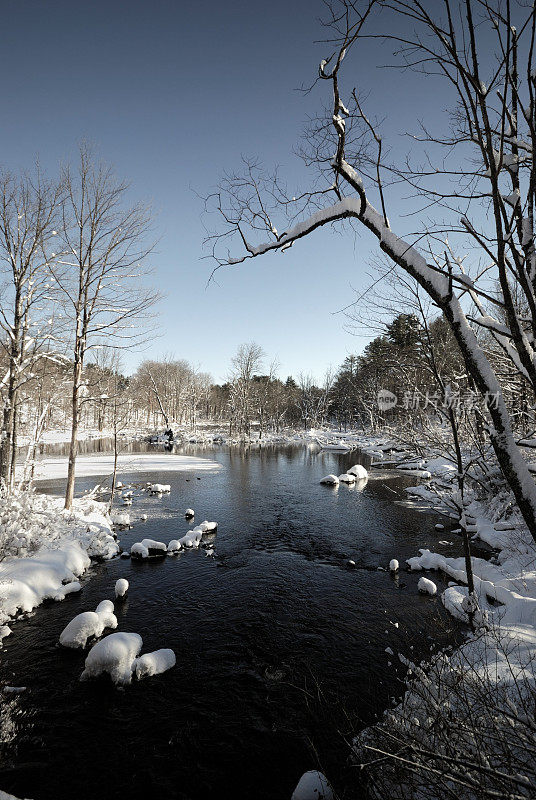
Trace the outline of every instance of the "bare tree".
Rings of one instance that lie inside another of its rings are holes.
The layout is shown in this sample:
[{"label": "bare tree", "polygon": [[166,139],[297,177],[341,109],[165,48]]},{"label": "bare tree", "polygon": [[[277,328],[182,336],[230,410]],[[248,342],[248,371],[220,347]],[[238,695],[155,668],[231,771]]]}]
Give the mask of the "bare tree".
[{"label": "bare tree", "polygon": [[[533,64],[536,29],[535,5],[511,0],[447,0],[430,6],[417,0],[336,0],[328,6],[326,58],[319,65],[318,81],[331,87],[330,115],[319,120],[304,143],[309,161],[327,181],[321,189],[290,198],[278,179],[269,180],[255,164],[249,164],[245,177],[227,179],[213,199],[225,225],[212,241],[217,266],[239,263],[271,251],[284,251],[320,227],[351,219],[369,231],[394,268],[406,272],[423,288],[448,321],[470,376],[487,405],[488,433],[498,461],[528,527],[536,541],[536,486],[516,441],[500,381],[474,329],[487,329],[533,394],[536,389],[536,254],[534,238],[534,213],[536,197],[535,122],[536,73]],[[343,86],[343,76],[352,55],[366,38],[396,48],[399,68],[423,74],[425,81],[442,81],[446,90],[437,94],[451,105],[450,130],[433,133],[433,119],[413,136],[414,147],[421,148],[414,162],[389,163],[380,127],[364,109],[362,87]],[[405,224],[389,213],[389,192],[393,183],[406,185],[414,198],[406,204],[412,220],[422,219],[416,230],[403,235],[395,230]],[[244,249],[241,255],[228,256],[231,239]],[[521,294],[528,313],[519,314],[514,295]],[[260,233],[264,241],[252,243]],[[293,212],[303,212],[297,222]],[[373,193],[380,210],[372,204]]]},{"label": "bare tree", "polygon": [[141,325],[147,320],[151,307],[158,298],[158,294],[143,284],[149,271],[146,262],[153,245],[147,242],[150,231],[150,214],[142,205],[129,206],[127,200],[128,186],[117,179],[109,167],[95,163],[90,148],[81,146],[77,169],[66,168],[63,176],[66,192],[60,236],[62,249],[67,255],[57,260],[56,277],[64,296],[64,306],[72,324],[73,368],[72,401],[72,424],[65,506],[69,509],[73,501],[81,390],[85,358],[89,348],[110,346],[119,347],[130,346],[140,341],[146,334]]},{"label": "bare tree", "polygon": [[262,348],[254,342],[241,344],[232,360],[231,383],[231,393],[230,402],[232,407],[231,411],[238,433],[249,437],[251,429],[254,389],[253,376],[261,370],[265,358],[265,354]]},{"label": "bare tree", "polygon": [[32,375],[32,368],[40,357],[54,358],[54,351],[51,347],[53,314],[51,298],[53,278],[48,261],[57,223],[62,187],[45,179],[37,167],[33,176],[27,175],[19,179],[9,174],[0,175],[0,267],[3,279],[0,291],[0,327],[2,334],[1,342],[8,355],[7,369],[0,381],[3,398],[3,411],[0,452],[0,478],[8,488],[12,484],[17,435],[17,399],[20,388]]}]

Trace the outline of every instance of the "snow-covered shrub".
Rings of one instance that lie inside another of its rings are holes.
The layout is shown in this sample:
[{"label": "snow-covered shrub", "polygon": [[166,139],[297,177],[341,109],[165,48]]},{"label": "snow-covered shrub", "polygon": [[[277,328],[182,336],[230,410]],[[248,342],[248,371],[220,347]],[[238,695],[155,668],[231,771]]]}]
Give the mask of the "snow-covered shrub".
[{"label": "snow-covered shrub", "polygon": [[416,665],[400,657],[408,667],[408,688],[400,705],[387,712],[378,724],[362,732],[355,741],[355,759],[365,774],[370,800],[429,800],[434,797],[449,800],[487,800],[491,798],[533,798],[536,784],[536,726],[534,720],[536,696],[536,654],[533,644],[533,629],[513,626],[509,629],[490,627],[452,654],[440,654],[427,664]]}]

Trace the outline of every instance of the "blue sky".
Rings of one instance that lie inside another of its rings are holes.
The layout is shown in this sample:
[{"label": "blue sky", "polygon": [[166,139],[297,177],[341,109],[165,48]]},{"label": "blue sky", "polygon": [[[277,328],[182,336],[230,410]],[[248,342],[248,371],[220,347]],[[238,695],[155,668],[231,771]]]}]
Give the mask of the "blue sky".
[{"label": "blue sky", "polygon": [[[74,155],[78,142],[85,138],[96,145],[101,156],[131,183],[132,198],[153,203],[159,244],[153,259],[158,284],[168,297],[157,309],[159,336],[143,353],[129,353],[123,361],[130,371],[141,358],[170,354],[186,359],[212,373],[216,381],[225,378],[231,358],[240,343],[254,340],[280,362],[282,377],[302,371],[321,376],[328,365],[338,366],[348,353],[361,350],[366,341],[344,331],[345,317],[335,313],[353,300],[353,290],[365,287],[372,242],[366,233],[357,238],[320,231],[284,255],[274,255],[219,272],[216,281],[206,287],[212,264],[203,257],[202,204],[196,195],[211,192],[223,171],[239,168],[241,154],[260,156],[267,166],[278,163],[290,186],[302,177],[302,163],[292,154],[306,117],[320,106],[322,90],[305,96],[296,89],[313,80],[323,49],[312,43],[324,35],[317,21],[323,4],[301,0],[282,2],[185,3],[168,0],[91,0],[4,0],[0,78],[3,113],[0,131],[0,159],[10,170],[30,166],[36,154],[52,173],[61,160]],[[400,78],[368,66],[366,57],[360,64],[359,77],[402,129],[409,123],[409,110],[399,100]]]}]

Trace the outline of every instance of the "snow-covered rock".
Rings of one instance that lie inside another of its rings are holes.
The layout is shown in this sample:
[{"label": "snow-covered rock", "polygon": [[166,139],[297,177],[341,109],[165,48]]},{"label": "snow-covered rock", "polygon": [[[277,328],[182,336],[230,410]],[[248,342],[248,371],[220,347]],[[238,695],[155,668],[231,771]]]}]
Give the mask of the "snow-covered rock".
[{"label": "snow-covered rock", "polygon": [[344,483],[352,484],[356,482],[356,476],[353,474],[348,473],[344,473],[338,476],[338,481]]},{"label": "snow-covered rock", "polygon": [[130,524],[130,517],[129,513],[116,510],[112,510],[111,515],[110,514],[113,524],[122,527],[128,527]]},{"label": "snow-covered rock", "polygon": [[100,615],[95,612],[90,611],[80,613],[71,620],[61,633],[59,638],[59,642],[62,646],[72,648],[85,648],[88,639],[93,637],[97,638],[101,636],[104,630],[104,625]]},{"label": "snow-covered rock", "polygon": [[[346,472],[355,476],[356,478],[361,479],[368,478],[368,472],[366,468],[359,464],[355,464]],[[382,455],[384,454],[379,454]]]},{"label": "snow-covered rock", "polygon": [[333,793],[327,778],[319,771],[314,770],[304,773],[300,779],[292,795],[291,800],[333,800]]},{"label": "snow-covered rock", "polygon": [[0,627],[0,646],[1,648],[2,640],[12,634],[12,630],[7,625],[3,625],[1,626]]},{"label": "snow-covered rock", "polygon": [[118,623],[114,613],[114,607],[112,602],[107,600],[101,602],[97,607],[96,612],[83,612],[74,617],[63,630],[59,637],[59,641],[62,646],[72,648],[84,648],[89,638],[99,638],[103,633],[106,628],[116,629]]},{"label": "snow-covered rock", "polygon": [[198,526],[191,531],[190,531],[178,540],[181,547],[188,548],[197,548],[201,542],[203,535],[203,531],[200,526]]},{"label": "snow-covered rock", "polygon": [[322,484],[335,486],[339,484],[339,479],[336,475],[332,474],[330,474],[321,479],[320,483]]},{"label": "snow-covered rock", "polygon": [[136,677],[140,679],[163,673],[176,665],[176,657],[174,651],[170,649],[161,649],[153,652],[144,654],[136,659],[134,666]]},{"label": "snow-covered rock", "polygon": [[194,517],[195,515],[195,513],[193,509],[189,508],[187,509],[186,510],[184,516],[188,519]]},{"label": "snow-covered rock", "polygon": [[114,604],[109,600],[104,600],[99,603],[95,611],[99,616],[105,628],[109,628],[113,629],[117,628],[118,622],[114,612]]},{"label": "snow-covered rock", "polygon": [[170,541],[168,545],[167,552],[171,554],[178,552],[181,548],[181,543],[176,539]]},{"label": "snow-covered rock", "polygon": [[129,587],[128,581],[124,578],[121,578],[116,581],[115,588],[115,594],[116,598],[123,597],[127,594]]},{"label": "snow-covered rock", "polygon": [[130,550],[130,554],[131,558],[139,560],[148,559],[149,557],[149,552],[148,548],[144,546],[141,542],[137,542],[132,545]]},{"label": "snow-covered rock", "polygon": [[168,484],[153,483],[150,487],[150,492],[154,494],[170,493],[172,487]]},{"label": "snow-covered rock", "polygon": [[85,660],[85,668],[81,675],[79,680],[86,680],[92,677],[96,677],[104,673],[108,673],[115,684],[127,684],[131,682],[135,661],[142,647],[143,642],[141,636],[135,633],[119,632],[111,634],[93,646]]},{"label": "snow-covered rock", "polygon": [[437,587],[435,583],[428,579],[423,576],[421,576],[418,582],[418,588],[419,592],[423,594],[427,594],[432,596],[436,595],[437,591]]},{"label": "snow-covered rock", "polygon": [[206,520],[196,527],[204,533],[212,532],[216,530],[218,526],[218,522],[210,522]]},{"label": "snow-covered rock", "polygon": [[167,552],[167,547],[165,543],[146,538],[144,538],[141,542],[135,543],[131,548],[130,553],[132,558],[136,559],[161,558],[165,556]]},{"label": "snow-covered rock", "polygon": [[393,572],[397,572],[399,569],[399,564],[398,560],[394,559],[392,559],[389,564],[389,570]]}]

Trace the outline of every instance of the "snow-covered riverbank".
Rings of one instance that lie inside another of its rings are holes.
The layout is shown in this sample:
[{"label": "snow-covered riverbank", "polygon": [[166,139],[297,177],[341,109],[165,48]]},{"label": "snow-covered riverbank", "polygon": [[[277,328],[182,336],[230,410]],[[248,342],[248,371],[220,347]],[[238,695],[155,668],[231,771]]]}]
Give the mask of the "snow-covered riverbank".
[{"label": "snow-covered riverbank", "polygon": [[92,558],[108,560],[119,551],[104,504],[85,499],[77,500],[72,511],[64,511],[62,500],[29,492],[16,492],[9,496],[0,495],[0,520],[2,561],[0,563],[0,640],[11,633],[8,623],[20,615],[31,611],[47,599],[62,600],[71,592],[79,591],[81,587],[78,580],[88,568]]}]

